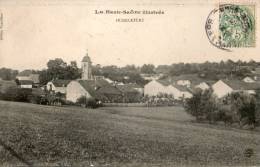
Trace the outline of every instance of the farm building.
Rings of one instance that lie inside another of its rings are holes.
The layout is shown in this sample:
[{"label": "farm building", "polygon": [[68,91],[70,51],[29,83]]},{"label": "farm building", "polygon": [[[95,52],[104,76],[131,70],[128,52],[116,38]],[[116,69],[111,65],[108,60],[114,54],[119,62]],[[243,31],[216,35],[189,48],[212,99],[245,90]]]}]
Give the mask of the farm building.
[{"label": "farm building", "polygon": [[26,81],[31,81],[33,83],[33,87],[38,87],[39,85],[39,74],[34,74],[32,70],[23,70],[25,71],[21,71],[16,77],[17,80],[20,81],[24,81],[28,82]]},{"label": "farm building", "polygon": [[107,81],[103,80],[73,80],[75,81],[71,81],[67,86],[66,90],[67,94],[66,95],[66,99],[70,101],[75,102],[81,97],[84,96],[88,98],[95,98],[100,100],[103,102],[113,102],[118,101],[118,98],[121,98],[122,94],[118,89],[108,83]]},{"label": "farm building", "polygon": [[178,80],[177,83],[177,85],[185,86],[190,87],[191,85],[191,81],[189,80]]},{"label": "farm building", "polygon": [[51,92],[66,94],[66,88],[68,84],[69,84],[71,80],[55,80],[48,82],[46,86],[46,89]]},{"label": "farm building", "polygon": [[258,83],[247,83],[237,80],[219,80],[219,81],[212,85],[213,92],[218,98],[222,98],[234,92],[245,92],[249,94],[253,94],[257,93],[254,91],[260,88],[260,84]]},{"label": "farm building", "polygon": [[164,94],[173,95],[174,98],[179,99],[184,98],[188,98],[192,97],[192,95],[189,90],[186,86],[176,85],[172,84],[166,80],[153,80],[144,86],[144,95],[152,96],[156,96],[160,94]]}]

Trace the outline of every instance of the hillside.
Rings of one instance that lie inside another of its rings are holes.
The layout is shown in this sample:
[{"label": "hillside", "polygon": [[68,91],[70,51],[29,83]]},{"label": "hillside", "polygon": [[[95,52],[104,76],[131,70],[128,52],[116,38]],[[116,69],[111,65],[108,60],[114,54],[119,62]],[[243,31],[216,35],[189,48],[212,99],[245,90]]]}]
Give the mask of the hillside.
[{"label": "hillside", "polygon": [[[123,166],[122,164],[130,166],[148,166],[155,165],[159,166],[202,165],[260,165],[260,133],[240,130],[228,129],[224,127],[218,127],[204,124],[192,123],[192,118],[184,112],[182,108],[178,107],[148,108],[102,108],[94,110],[75,107],[60,107],[44,106],[22,103],[8,102],[0,101],[0,166],[17,165],[37,166],[41,165],[45,166],[49,165],[72,166]],[[253,149],[253,155],[247,158],[244,153],[247,148]]]}]

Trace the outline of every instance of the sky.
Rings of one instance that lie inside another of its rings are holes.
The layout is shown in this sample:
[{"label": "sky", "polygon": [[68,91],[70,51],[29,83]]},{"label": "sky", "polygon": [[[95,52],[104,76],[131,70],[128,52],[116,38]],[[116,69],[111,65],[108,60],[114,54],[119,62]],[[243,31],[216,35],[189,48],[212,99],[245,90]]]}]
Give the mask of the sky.
[{"label": "sky", "polygon": [[[256,46],[252,48],[240,48],[234,49],[230,52],[222,50],[213,46],[208,39],[205,30],[205,22],[210,12],[217,6],[220,1],[198,0],[186,0],[182,1],[178,0],[152,0],[134,1],[126,0],[122,1],[116,0],[107,1],[81,0],[72,1],[66,0],[20,0],[0,0],[0,11],[3,15],[3,26],[1,30],[3,33],[3,38],[0,42],[0,67],[6,67],[20,70],[27,69],[40,69],[45,68],[48,60],[56,58],[62,58],[65,62],[77,61],[78,65],[87,52],[94,64],[123,66],[129,64],[133,64],[138,66],[150,63],[155,65],[176,63],[181,62],[194,62],[217,61],[231,59],[235,61],[240,59],[247,61],[251,60],[260,61],[260,51],[259,40],[256,40]],[[95,10],[103,11],[108,10],[132,10],[149,10],[164,11],[164,14],[151,15],[95,14]],[[143,18],[145,22],[115,22],[116,18]],[[260,35],[259,27],[256,23],[256,38]],[[256,22],[259,22],[260,14],[256,12]],[[259,11],[259,5],[256,4],[255,11]],[[258,0],[249,2],[258,4]]]}]

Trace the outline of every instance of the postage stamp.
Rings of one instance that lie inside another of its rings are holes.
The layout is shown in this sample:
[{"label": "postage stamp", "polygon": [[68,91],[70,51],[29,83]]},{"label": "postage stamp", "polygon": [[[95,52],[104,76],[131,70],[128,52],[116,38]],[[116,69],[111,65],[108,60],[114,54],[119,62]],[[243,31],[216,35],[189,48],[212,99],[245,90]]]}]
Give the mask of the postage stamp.
[{"label": "postage stamp", "polygon": [[209,41],[215,46],[219,48],[228,50],[228,48],[241,47],[255,47],[255,5],[246,5],[224,4],[220,4],[219,7],[211,11],[207,18],[205,28]]}]

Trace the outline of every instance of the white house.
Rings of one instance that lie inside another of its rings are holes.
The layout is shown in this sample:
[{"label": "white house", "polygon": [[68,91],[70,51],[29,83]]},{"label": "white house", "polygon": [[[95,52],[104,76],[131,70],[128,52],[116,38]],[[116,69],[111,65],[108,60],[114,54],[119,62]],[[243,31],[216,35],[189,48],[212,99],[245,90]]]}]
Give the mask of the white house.
[{"label": "white house", "polygon": [[70,81],[71,80],[55,80],[48,82],[46,86],[46,88],[48,91],[52,91],[56,93],[59,93],[57,92],[64,94],[66,94],[66,88]]},{"label": "white house", "polygon": [[39,74],[33,74],[33,71],[31,70],[23,70],[25,71],[21,71],[16,77],[16,79],[20,81],[24,80],[28,81],[29,80],[33,82],[33,86],[38,86],[39,84]]},{"label": "white house", "polygon": [[245,77],[243,80],[244,82],[249,83],[254,83],[256,81],[250,77]]},{"label": "white house", "polygon": [[151,81],[144,86],[144,95],[153,96],[155,96],[162,93],[165,94],[165,93],[169,93],[167,87],[167,85],[165,85],[160,82],[156,80],[153,80]]},{"label": "white house", "polygon": [[85,96],[87,98],[91,98],[92,96],[83,85],[79,81],[75,80],[76,81],[72,81],[67,85],[66,92],[67,92],[66,95],[66,100],[73,101],[71,102],[76,102],[78,98],[82,97],[80,96]]},{"label": "white house", "polygon": [[237,80],[219,80],[219,81],[212,85],[213,92],[218,98],[222,98],[234,92],[244,92],[250,94],[255,94],[257,89],[259,89],[260,88],[260,84],[258,83],[247,83]]},{"label": "white house", "polygon": [[214,84],[212,86],[213,92],[218,98],[222,98],[229,94],[233,92],[233,89],[231,87],[221,80],[218,81]]},{"label": "white house", "polygon": [[206,90],[210,88],[210,87],[206,82],[202,82],[200,83],[194,87],[202,90]]},{"label": "white house", "polygon": [[175,99],[188,98],[192,97],[192,94],[191,94],[186,86],[176,85],[174,85],[166,81],[162,80],[153,80],[144,86],[144,95],[153,96],[159,95],[160,94],[164,94],[173,95],[173,96]]},{"label": "white house", "polygon": [[191,81],[189,80],[178,80],[177,83],[177,85],[185,86],[190,87],[191,85]]},{"label": "white house", "polygon": [[103,80],[73,80],[75,81],[71,81],[67,86],[66,91],[66,99],[73,102],[76,102],[79,98],[83,96],[87,98],[95,98],[101,100],[111,101],[116,98],[118,98],[122,95],[121,91],[108,83],[107,81]]}]

